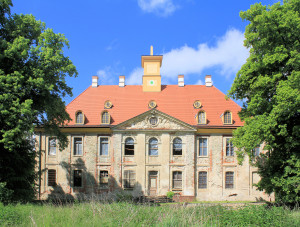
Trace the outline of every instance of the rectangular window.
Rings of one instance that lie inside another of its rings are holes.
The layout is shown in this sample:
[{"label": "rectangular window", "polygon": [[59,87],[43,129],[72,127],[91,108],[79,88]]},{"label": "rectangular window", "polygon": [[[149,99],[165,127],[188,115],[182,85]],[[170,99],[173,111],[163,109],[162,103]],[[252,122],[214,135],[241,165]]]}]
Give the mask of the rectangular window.
[{"label": "rectangular window", "polygon": [[207,172],[203,171],[199,172],[198,188],[201,189],[206,189],[207,187]]},{"label": "rectangular window", "polygon": [[108,154],[108,138],[106,137],[100,137],[100,143],[99,141],[100,147],[100,156],[107,156]]},{"label": "rectangular window", "polygon": [[51,155],[56,155],[56,138],[49,138],[49,150],[48,154]]},{"label": "rectangular window", "polygon": [[199,156],[207,156],[208,151],[207,153],[208,148],[207,145],[207,138],[200,138],[199,141]]},{"label": "rectangular window", "polygon": [[52,186],[52,187],[56,186],[56,170],[52,169],[49,169],[48,172],[48,186]]},{"label": "rectangular window", "polygon": [[74,146],[73,150],[74,148],[74,153],[72,154],[77,155],[82,155],[83,151],[82,137],[75,137],[74,140]]},{"label": "rectangular window", "polygon": [[182,172],[180,171],[174,171],[173,174],[173,189],[182,189]]},{"label": "rectangular window", "polygon": [[257,147],[253,149],[253,153],[255,157],[258,157],[260,154],[260,146],[258,145]]},{"label": "rectangular window", "polygon": [[108,188],[108,181],[109,177],[108,175],[108,171],[100,171],[100,178],[99,180],[101,189],[102,188]]},{"label": "rectangular window", "polygon": [[74,170],[73,173],[73,183],[74,187],[82,187],[82,170]]},{"label": "rectangular window", "polygon": [[134,170],[125,170],[124,173],[123,184],[124,188],[131,189],[133,189],[135,184],[136,179],[136,175]]},{"label": "rectangular window", "polygon": [[226,172],[225,175],[225,188],[234,188],[234,172]]},{"label": "rectangular window", "polygon": [[234,148],[232,142],[230,141],[231,139],[230,138],[226,138],[226,156],[234,156]]}]

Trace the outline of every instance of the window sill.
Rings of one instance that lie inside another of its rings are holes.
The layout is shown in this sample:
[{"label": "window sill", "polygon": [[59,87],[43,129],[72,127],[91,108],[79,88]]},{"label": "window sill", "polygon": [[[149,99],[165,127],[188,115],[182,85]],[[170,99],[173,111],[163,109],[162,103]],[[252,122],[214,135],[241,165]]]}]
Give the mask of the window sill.
[{"label": "window sill", "polygon": [[172,191],[182,191],[182,189],[172,189]]},{"label": "window sill", "polygon": [[73,157],[82,157],[84,155],[73,155]]},{"label": "window sill", "polygon": [[198,158],[208,158],[210,156],[206,155],[208,156],[198,156]]},{"label": "window sill", "polygon": [[124,153],[124,157],[134,157],[136,155],[125,155]]},{"label": "window sill", "polygon": [[159,155],[149,155],[149,157],[159,157]]},{"label": "window sill", "polygon": [[111,156],[108,155],[99,155],[99,157],[107,158]]}]

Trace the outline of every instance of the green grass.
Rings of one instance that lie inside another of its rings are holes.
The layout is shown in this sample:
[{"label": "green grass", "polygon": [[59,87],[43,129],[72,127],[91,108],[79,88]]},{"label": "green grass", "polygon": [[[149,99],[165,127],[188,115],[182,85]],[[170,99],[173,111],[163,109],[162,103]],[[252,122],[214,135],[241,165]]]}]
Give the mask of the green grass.
[{"label": "green grass", "polygon": [[4,206],[0,203],[0,225],[3,226],[89,226],[183,226],[300,226],[300,210],[291,211],[280,207],[265,208],[267,207],[260,205],[253,206],[249,205],[236,209],[216,205],[207,207],[199,206],[188,207],[180,206],[161,206],[139,205],[128,203],[101,203],[91,202],[89,203],[71,204],[63,206],[55,206],[50,204],[36,205],[32,204],[20,205],[12,205]]}]

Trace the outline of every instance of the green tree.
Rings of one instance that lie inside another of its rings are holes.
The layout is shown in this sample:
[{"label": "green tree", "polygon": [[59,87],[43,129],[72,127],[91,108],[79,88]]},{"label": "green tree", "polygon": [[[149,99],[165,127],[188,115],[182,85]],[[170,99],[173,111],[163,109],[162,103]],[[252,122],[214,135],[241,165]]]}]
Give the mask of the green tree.
[{"label": "green tree", "polygon": [[300,48],[300,0],[285,0],[283,4],[277,3],[269,7],[258,4],[252,5],[249,10],[240,13],[241,18],[250,22],[246,27],[244,44],[250,51],[249,57],[238,73],[228,94],[232,98],[244,100],[243,107],[239,115],[244,122],[244,127],[238,128],[234,133],[233,143],[239,150],[238,154],[241,161],[246,153],[253,158],[252,149],[259,144],[264,143],[268,152],[257,159],[256,164],[259,169],[261,180],[258,184],[259,189],[264,189],[267,193],[275,192],[276,201],[288,203],[300,202],[300,128],[299,124],[300,120],[300,56],[299,52]]},{"label": "green tree", "polygon": [[42,126],[51,134],[56,135],[59,139],[61,149],[67,144],[67,137],[59,131],[59,127],[64,125],[70,118],[65,109],[65,104],[62,100],[62,97],[72,94],[71,88],[66,85],[65,80],[66,76],[76,76],[77,72],[75,67],[69,59],[62,53],[65,46],[69,47],[67,39],[61,34],[55,34],[52,29],[46,29],[45,24],[35,19],[33,15],[13,14],[10,13],[10,8],[12,4],[11,0],[0,0],[0,183],[6,182],[5,186],[7,190],[13,190],[12,199],[18,201],[26,201],[34,197],[35,165],[36,151],[33,149],[32,138],[34,127]]}]

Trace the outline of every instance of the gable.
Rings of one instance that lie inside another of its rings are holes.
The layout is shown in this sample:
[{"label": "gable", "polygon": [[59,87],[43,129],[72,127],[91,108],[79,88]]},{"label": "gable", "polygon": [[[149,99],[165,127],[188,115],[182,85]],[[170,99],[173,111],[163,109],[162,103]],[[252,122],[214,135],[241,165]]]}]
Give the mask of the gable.
[{"label": "gable", "polygon": [[196,131],[196,129],[190,125],[175,118],[162,112],[155,109],[153,109],[146,112],[128,120],[117,125],[112,128],[112,130],[116,131],[117,130],[132,130],[132,131],[136,130],[141,131],[141,130],[150,131],[156,130],[165,131]]}]

